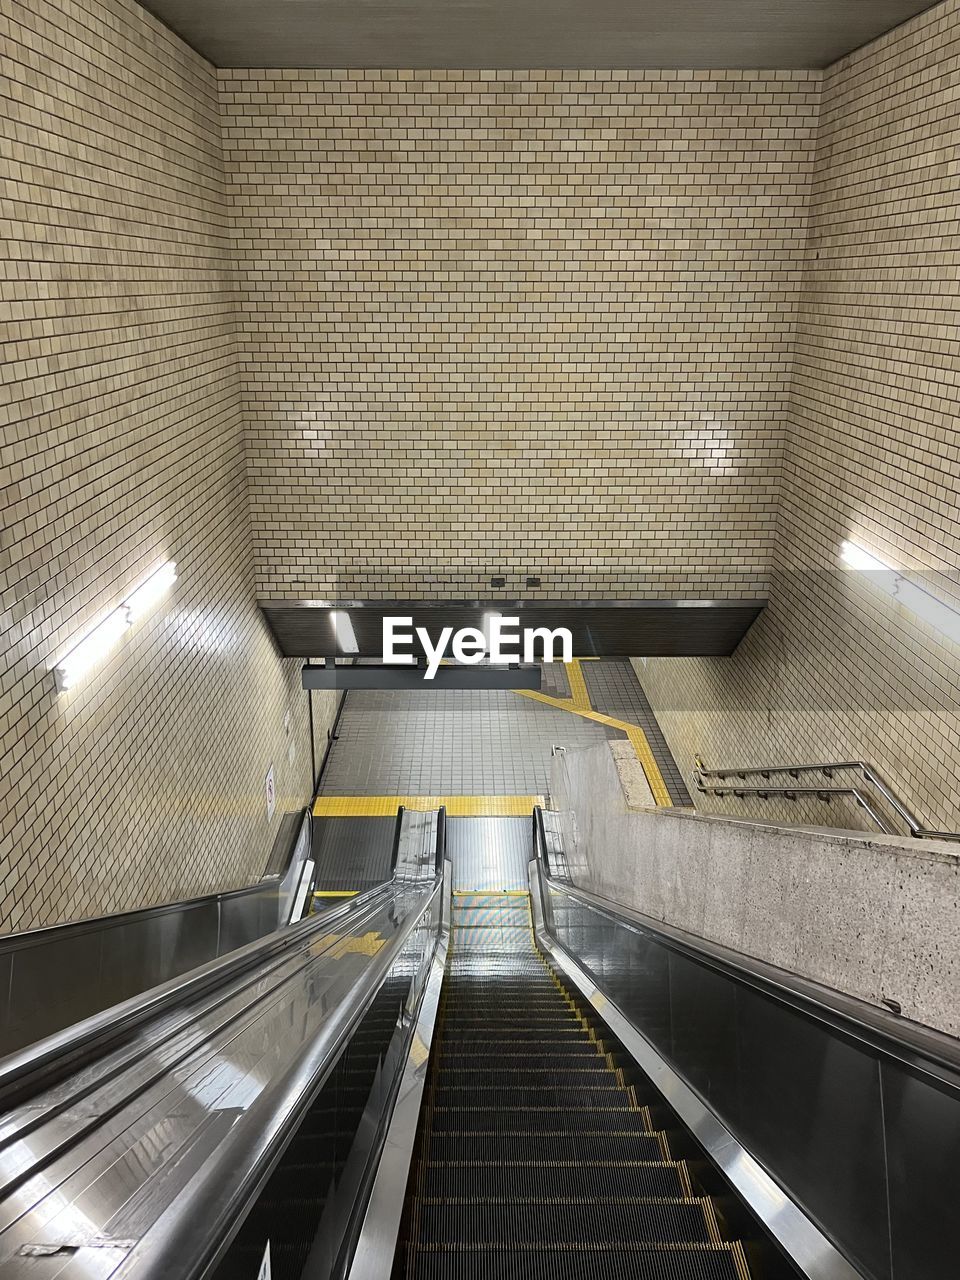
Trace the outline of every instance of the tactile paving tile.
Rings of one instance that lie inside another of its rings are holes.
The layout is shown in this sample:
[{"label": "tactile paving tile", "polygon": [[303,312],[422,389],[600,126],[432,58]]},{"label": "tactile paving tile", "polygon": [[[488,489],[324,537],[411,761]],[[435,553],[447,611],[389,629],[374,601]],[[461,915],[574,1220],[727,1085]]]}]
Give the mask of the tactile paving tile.
[{"label": "tactile paving tile", "polygon": [[691,797],[629,659],[586,662],[582,664],[582,670],[591,702],[595,710],[638,726],[644,731],[655,759],[659,766],[672,801],[677,805],[691,805]]},{"label": "tactile paving tile", "polygon": [[594,745],[608,737],[603,726],[540,702],[505,691],[440,691],[420,692],[375,690],[349,692],[336,739],[319,790],[325,795],[548,794],[551,750],[554,743],[572,749]]}]

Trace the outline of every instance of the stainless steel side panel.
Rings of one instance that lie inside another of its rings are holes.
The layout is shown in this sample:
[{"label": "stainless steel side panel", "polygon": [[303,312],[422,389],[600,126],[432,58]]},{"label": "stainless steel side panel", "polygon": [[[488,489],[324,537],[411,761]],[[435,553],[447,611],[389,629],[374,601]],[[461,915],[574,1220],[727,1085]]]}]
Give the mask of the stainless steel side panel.
[{"label": "stainless steel side panel", "polygon": [[0,937],[0,1058],[220,956],[278,928],[278,881],[271,878],[252,888],[164,906]]}]

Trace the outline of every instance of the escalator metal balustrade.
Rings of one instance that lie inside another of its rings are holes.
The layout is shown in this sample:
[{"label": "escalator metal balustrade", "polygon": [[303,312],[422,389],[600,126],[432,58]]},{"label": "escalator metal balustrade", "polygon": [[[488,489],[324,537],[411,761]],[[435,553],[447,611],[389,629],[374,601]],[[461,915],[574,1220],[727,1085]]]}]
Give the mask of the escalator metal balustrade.
[{"label": "escalator metal balustrade", "polygon": [[[458,873],[450,866],[444,812],[398,814],[387,879],[158,988],[0,1060],[0,1280],[254,1280],[269,1259],[271,1280],[920,1280],[951,1280],[960,1248],[952,1179],[960,1143],[960,1055],[955,1042],[582,891],[569,881],[559,825],[538,812],[522,840],[530,856],[528,889],[517,889],[521,833],[484,826],[457,829]],[[496,843],[512,852],[502,885],[491,884]],[[480,868],[484,886],[464,882],[469,867]]]}]

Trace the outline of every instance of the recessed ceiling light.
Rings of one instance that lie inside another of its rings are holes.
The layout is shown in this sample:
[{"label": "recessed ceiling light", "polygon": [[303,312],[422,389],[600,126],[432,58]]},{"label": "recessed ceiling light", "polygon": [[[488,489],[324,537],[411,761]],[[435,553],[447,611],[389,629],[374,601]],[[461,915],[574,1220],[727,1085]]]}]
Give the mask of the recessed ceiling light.
[{"label": "recessed ceiling light", "polygon": [[330,616],[337,644],[342,653],[355,655],[359,653],[359,648],[352,623],[348,613],[343,611],[333,611]]}]

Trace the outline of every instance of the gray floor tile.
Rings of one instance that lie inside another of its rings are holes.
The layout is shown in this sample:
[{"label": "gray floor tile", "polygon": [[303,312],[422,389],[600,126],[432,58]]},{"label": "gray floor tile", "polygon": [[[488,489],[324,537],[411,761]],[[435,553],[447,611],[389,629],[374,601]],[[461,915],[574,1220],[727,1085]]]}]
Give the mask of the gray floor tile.
[{"label": "gray floor tile", "polygon": [[555,744],[572,749],[603,741],[607,735],[604,726],[507,691],[470,691],[412,692],[386,691],[352,691],[347,697],[336,743],[331,751],[321,786],[321,794],[545,794],[548,788],[551,748]]}]

